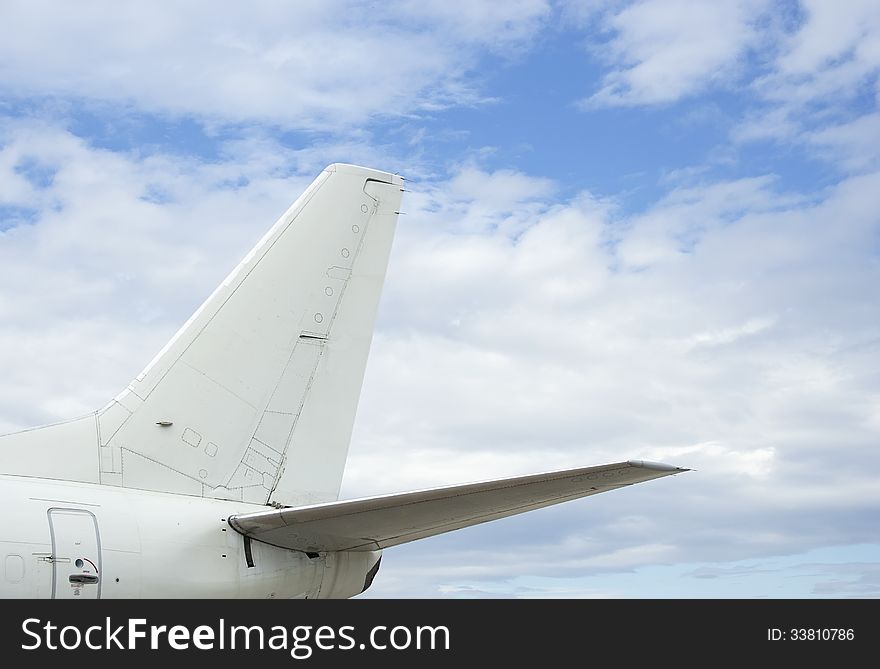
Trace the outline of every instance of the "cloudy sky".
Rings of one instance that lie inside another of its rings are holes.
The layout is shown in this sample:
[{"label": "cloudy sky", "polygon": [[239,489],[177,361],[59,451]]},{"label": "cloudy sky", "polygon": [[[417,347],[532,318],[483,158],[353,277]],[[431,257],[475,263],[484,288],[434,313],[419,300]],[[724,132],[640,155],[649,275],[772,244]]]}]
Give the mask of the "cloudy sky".
[{"label": "cloudy sky", "polygon": [[73,3],[5,0],[0,7],[0,419],[0,433],[97,409],[124,387],[328,162],[351,162],[402,173],[409,179],[343,486],[344,498],[636,458],[671,462],[697,471],[388,550],[369,597],[880,597],[880,108],[880,5],[873,0],[562,1],[390,0],[381,3],[309,2]]}]

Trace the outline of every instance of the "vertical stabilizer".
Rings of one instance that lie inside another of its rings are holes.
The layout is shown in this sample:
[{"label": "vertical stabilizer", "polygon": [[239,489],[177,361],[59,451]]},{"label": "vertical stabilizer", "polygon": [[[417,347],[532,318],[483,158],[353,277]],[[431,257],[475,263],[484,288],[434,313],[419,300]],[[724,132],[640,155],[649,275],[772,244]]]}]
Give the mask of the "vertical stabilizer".
[{"label": "vertical stabilizer", "polygon": [[[40,434],[12,435],[3,438],[4,453],[14,454],[21,439],[40,446],[42,456],[31,460],[48,462],[83,453],[96,469],[72,478],[128,487],[262,503],[301,504],[337,499],[403,189],[401,176],[339,163],[326,168],[127,389],[85,423],[76,444],[51,438],[59,428],[40,428]],[[16,473],[41,476],[38,464]]]}]

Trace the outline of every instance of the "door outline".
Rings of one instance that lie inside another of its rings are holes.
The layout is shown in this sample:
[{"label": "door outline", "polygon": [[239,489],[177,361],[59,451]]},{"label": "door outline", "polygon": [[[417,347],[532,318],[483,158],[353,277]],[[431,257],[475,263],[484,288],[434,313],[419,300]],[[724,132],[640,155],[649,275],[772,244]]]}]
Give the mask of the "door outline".
[{"label": "door outline", "polygon": [[94,527],[97,550],[97,563],[96,568],[99,578],[97,584],[97,599],[101,599],[102,577],[102,546],[100,533],[97,518],[94,513],[88,510],[74,507],[51,507],[47,511],[50,533],[52,552],[51,556],[52,568],[52,599],[56,599],[57,573],[57,552],[55,530],[53,522],[53,512],[63,512],[88,515],[91,519]]}]

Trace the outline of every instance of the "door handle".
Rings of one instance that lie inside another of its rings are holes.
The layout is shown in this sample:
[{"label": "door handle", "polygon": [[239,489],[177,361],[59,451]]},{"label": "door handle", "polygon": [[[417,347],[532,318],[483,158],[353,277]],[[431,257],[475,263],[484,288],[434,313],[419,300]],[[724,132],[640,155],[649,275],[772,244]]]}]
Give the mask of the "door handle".
[{"label": "door handle", "polygon": [[37,560],[46,562],[54,564],[57,563],[69,563],[71,562],[70,558],[58,558],[50,553],[31,553]]},{"label": "door handle", "polygon": [[99,579],[98,575],[90,574],[70,574],[69,577],[69,582],[77,584],[94,584],[98,583]]}]

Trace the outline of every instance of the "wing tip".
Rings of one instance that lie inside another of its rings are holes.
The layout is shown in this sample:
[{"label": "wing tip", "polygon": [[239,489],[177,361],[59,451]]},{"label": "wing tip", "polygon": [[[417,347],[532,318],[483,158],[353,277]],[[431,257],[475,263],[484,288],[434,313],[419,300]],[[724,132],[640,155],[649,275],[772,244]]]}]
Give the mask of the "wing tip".
[{"label": "wing tip", "polygon": [[675,466],[663,463],[644,460],[628,460],[627,464],[634,467],[672,473],[679,473],[689,471],[692,469]]}]

